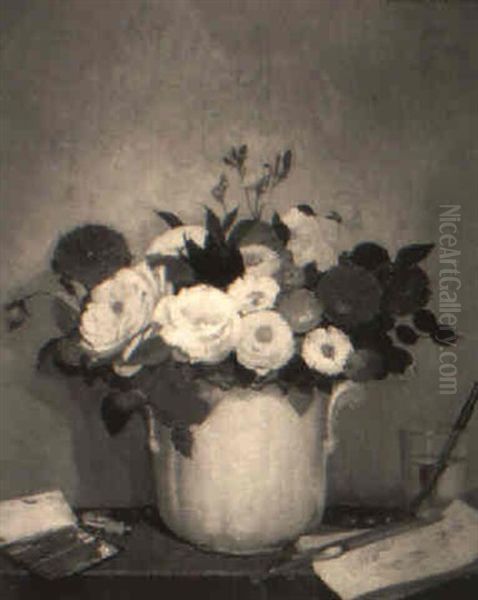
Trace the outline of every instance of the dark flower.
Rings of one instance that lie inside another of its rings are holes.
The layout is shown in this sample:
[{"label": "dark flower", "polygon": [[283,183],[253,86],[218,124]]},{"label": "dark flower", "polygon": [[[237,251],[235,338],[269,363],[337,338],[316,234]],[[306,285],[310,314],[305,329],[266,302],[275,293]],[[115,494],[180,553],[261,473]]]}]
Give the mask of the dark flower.
[{"label": "dark flower", "polygon": [[129,266],[132,259],[127,243],[122,234],[104,225],[85,225],[74,229],[60,238],[55,249],[51,264],[53,270],[64,277],[80,282],[90,289],[109,277],[121,268]]},{"label": "dark flower", "polygon": [[317,285],[316,294],[319,300],[323,305],[326,316],[335,324],[344,329],[349,329],[373,319],[379,311],[381,298],[381,289],[375,277],[365,269],[358,266],[342,264],[327,271],[320,279]]},{"label": "dark flower", "polygon": [[394,314],[403,315],[413,313],[427,304],[430,298],[431,292],[429,286],[429,279],[425,272],[419,267],[415,265],[409,268],[396,270],[391,276],[386,287],[384,295],[384,306],[390,313]]}]

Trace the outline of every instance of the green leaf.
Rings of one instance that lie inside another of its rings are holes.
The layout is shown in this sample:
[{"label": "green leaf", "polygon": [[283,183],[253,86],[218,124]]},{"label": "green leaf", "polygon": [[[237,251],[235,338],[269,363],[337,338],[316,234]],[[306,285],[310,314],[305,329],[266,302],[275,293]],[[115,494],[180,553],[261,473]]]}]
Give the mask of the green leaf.
[{"label": "green leaf", "polygon": [[176,450],[181,453],[184,457],[188,458],[192,458],[193,444],[193,435],[189,428],[180,426],[175,426],[172,430],[171,435],[171,439]]},{"label": "green leaf", "polygon": [[304,214],[308,216],[316,216],[315,212],[310,205],[306,204],[298,204],[296,208],[301,212]]},{"label": "green leaf", "polygon": [[285,246],[287,244],[290,238],[290,231],[288,227],[283,223],[278,213],[276,211],[272,218],[272,225],[277,236],[282,242]]},{"label": "green leaf", "polygon": [[171,212],[155,210],[155,213],[172,228],[176,228],[182,226],[183,222],[175,214]]},{"label": "green leaf", "polygon": [[290,171],[292,163],[292,151],[289,149],[284,152],[284,153],[282,157],[282,167],[279,174],[280,179],[285,179],[288,175]]},{"label": "green leaf", "polygon": [[222,227],[220,220],[214,212],[210,209],[206,207],[206,227],[209,234],[211,238],[215,242],[220,245],[225,242],[224,235]]},{"label": "green leaf", "polygon": [[109,434],[113,436],[119,433],[125,427],[131,416],[145,404],[146,400],[142,395],[137,393],[133,390],[124,392],[120,391],[112,392],[104,397],[101,406],[101,416],[104,424]]},{"label": "green leaf", "polygon": [[222,223],[222,228],[225,234],[226,233],[227,233],[236,220],[239,208],[237,207],[231,211],[225,215],[225,216]]},{"label": "green leaf", "polygon": [[41,347],[37,355],[36,365],[36,369],[41,372],[45,370],[48,366],[52,364],[55,356],[58,342],[61,338],[51,338]]},{"label": "green leaf", "polygon": [[333,210],[331,211],[324,217],[330,220],[333,220],[340,224],[343,222],[343,218],[342,217],[337,211]]},{"label": "green leaf", "polygon": [[430,243],[426,244],[411,244],[400,249],[397,254],[395,261],[396,266],[401,267],[408,267],[416,264],[426,258],[434,247],[434,243]]},{"label": "green leaf", "polygon": [[61,332],[67,335],[78,326],[80,316],[80,312],[59,296],[55,296],[51,305],[53,317],[57,326]]},{"label": "green leaf", "polygon": [[29,313],[27,308],[25,299],[21,298],[22,299],[15,300],[9,303],[4,306],[5,316],[8,331],[13,331],[21,327],[25,322],[29,316]]},{"label": "green leaf", "polygon": [[214,199],[222,205],[224,205],[226,192],[229,184],[227,177],[223,174],[221,174],[218,183],[212,188],[211,193]]},{"label": "green leaf", "polygon": [[170,347],[164,342],[160,335],[147,339],[140,344],[137,347],[129,358],[126,364],[135,365],[140,365],[151,366],[159,364],[165,361],[169,358],[171,351]]},{"label": "green leaf", "polygon": [[313,396],[312,392],[308,391],[303,391],[296,387],[292,387],[288,389],[287,395],[289,402],[299,416],[304,415],[311,404],[313,400]]}]

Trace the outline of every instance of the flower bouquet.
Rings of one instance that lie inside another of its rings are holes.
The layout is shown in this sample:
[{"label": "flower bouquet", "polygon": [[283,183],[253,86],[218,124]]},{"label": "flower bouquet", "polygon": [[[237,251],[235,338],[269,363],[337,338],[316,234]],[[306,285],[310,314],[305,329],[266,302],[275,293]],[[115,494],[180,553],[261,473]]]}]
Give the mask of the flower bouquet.
[{"label": "flower bouquet", "polygon": [[[170,228],[153,240],[142,259],[134,259],[122,234],[97,223],[81,226],[59,238],[50,263],[63,289],[55,299],[55,311],[63,334],[47,342],[39,352],[38,367],[52,361],[63,373],[82,377],[89,383],[100,377],[109,387],[101,406],[101,415],[110,434],[118,434],[135,412],[142,411],[159,423],[158,499],[162,516],[177,533],[197,543],[228,552],[252,552],[301,533],[313,519],[320,518],[324,501],[324,462],[320,436],[326,402],[342,382],[361,382],[404,373],[414,363],[409,347],[425,336],[440,344],[455,343],[455,332],[441,326],[427,306],[431,294],[429,278],[419,264],[430,253],[434,244],[413,244],[400,249],[393,261],[385,247],[366,241],[337,256],[333,237],[342,220],[336,212],[319,217],[310,205],[300,204],[267,220],[263,217],[274,189],[291,174],[292,151],[279,152],[254,178],[249,176],[246,145],[231,149],[223,160],[229,174],[222,174],[211,193],[217,209],[205,208],[205,225],[187,225],[171,212],[154,211]],[[233,175],[239,182],[250,216],[239,218],[240,206],[227,207],[228,182]],[[11,330],[21,326],[26,319],[28,296],[9,303],[7,310]]]}]

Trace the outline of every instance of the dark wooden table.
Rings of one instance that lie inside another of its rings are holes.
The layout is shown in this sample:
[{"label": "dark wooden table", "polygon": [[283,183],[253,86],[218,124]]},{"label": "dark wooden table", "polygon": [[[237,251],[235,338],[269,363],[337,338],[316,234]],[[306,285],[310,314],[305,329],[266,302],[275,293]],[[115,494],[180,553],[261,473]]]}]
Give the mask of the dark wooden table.
[{"label": "dark wooden table", "polygon": [[[262,578],[267,568],[277,556],[269,554],[250,557],[227,556],[201,551],[174,537],[153,517],[144,519],[144,514],[139,517],[137,513],[133,520],[132,532],[128,535],[108,538],[122,549],[118,555],[78,575],[55,581],[46,581],[31,575],[2,556],[0,562],[0,599],[5,600],[80,600],[118,600],[135,599],[139,600],[181,598],[206,598],[210,600],[334,600],[339,598],[313,574],[311,567],[305,566],[293,572],[289,578],[279,577]],[[470,569],[447,578],[380,593],[379,600],[403,598],[443,600],[453,598],[459,600],[476,599],[478,595],[478,569]]]}]

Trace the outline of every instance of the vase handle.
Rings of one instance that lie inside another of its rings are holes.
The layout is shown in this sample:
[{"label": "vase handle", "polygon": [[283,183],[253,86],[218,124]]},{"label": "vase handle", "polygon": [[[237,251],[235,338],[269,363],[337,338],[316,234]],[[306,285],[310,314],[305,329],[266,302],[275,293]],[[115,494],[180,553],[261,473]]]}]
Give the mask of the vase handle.
[{"label": "vase handle", "polygon": [[327,404],[326,413],[324,444],[324,450],[326,455],[330,454],[334,451],[337,444],[337,439],[335,433],[336,422],[339,414],[344,407],[356,405],[360,400],[360,393],[350,394],[350,390],[360,390],[362,386],[350,381],[345,381],[339,383],[334,387]]},{"label": "vase handle", "polygon": [[153,410],[152,406],[149,404],[145,404],[143,407],[143,414],[146,428],[147,436],[147,442],[148,448],[152,457],[159,455],[160,449],[159,434],[158,430],[156,417]]}]

